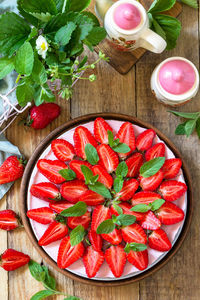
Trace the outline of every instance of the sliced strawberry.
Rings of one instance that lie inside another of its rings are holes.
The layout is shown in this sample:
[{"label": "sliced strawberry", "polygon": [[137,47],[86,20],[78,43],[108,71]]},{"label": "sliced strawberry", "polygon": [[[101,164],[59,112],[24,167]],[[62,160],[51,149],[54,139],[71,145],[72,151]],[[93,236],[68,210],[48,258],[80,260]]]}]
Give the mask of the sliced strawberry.
[{"label": "sliced strawberry", "polygon": [[99,164],[103,166],[109,174],[115,171],[116,170],[119,163],[119,159],[117,154],[114,152],[110,146],[105,144],[102,144],[97,147],[97,151],[99,156]]},{"label": "sliced strawberry", "polygon": [[122,124],[116,136],[116,138],[119,138],[120,142],[120,143],[124,143],[128,145],[131,151],[125,154],[119,154],[121,158],[122,157],[123,158],[127,156],[136,149],[135,135],[134,133],[133,124],[130,123],[130,122],[126,122]]},{"label": "sliced strawberry", "polygon": [[84,202],[89,206],[95,206],[101,204],[103,204],[105,200],[104,197],[91,190],[88,190],[88,191],[81,196],[80,195],[80,200],[78,201],[82,201]]},{"label": "sliced strawberry", "polygon": [[128,254],[127,256],[127,260],[138,269],[142,271],[143,270],[145,270],[148,266],[148,252],[147,250],[141,251],[138,252],[134,251],[131,250]]},{"label": "sliced strawberry", "polygon": [[42,183],[34,184],[32,185],[30,191],[31,194],[35,197],[46,201],[51,202],[57,201],[61,199],[61,195],[59,190],[56,185],[52,184],[54,183],[46,182],[40,182]]},{"label": "sliced strawberry", "polygon": [[52,209],[48,207],[42,207],[40,208],[32,209],[28,211],[27,212],[27,216],[31,219],[39,223],[44,224],[50,224],[54,219],[55,214],[54,213]]},{"label": "sliced strawberry", "polygon": [[160,221],[155,215],[152,211],[150,211],[146,214],[145,214],[144,218],[140,223],[141,227],[148,230],[156,230],[160,228],[161,227],[161,223]]},{"label": "sliced strawberry", "polygon": [[68,202],[69,201],[62,200],[64,201],[55,202],[57,203],[53,202],[55,203],[50,203],[49,206],[52,210],[59,214],[60,213],[64,210],[72,206],[73,206],[73,204]]},{"label": "sliced strawberry", "polygon": [[57,221],[53,221],[46,230],[38,242],[38,243],[40,246],[44,246],[48,245],[53,242],[54,242],[63,238],[67,235],[68,231],[68,228],[66,224]]},{"label": "sliced strawberry", "polygon": [[73,229],[79,225],[82,225],[86,230],[89,226],[91,221],[91,214],[88,210],[84,215],[77,217],[69,217],[67,218],[67,222],[68,228],[69,226],[72,230]]},{"label": "sliced strawberry", "polygon": [[165,201],[165,203],[157,210],[156,214],[158,218],[161,222],[162,224],[166,225],[170,225],[175,224],[182,221],[184,218],[184,214],[183,210],[173,203]]},{"label": "sliced strawberry", "polygon": [[122,237],[121,230],[115,228],[111,233],[107,234],[101,234],[102,238],[113,245],[117,245],[121,243],[122,241]]},{"label": "sliced strawberry", "polygon": [[187,187],[185,183],[174,180],[168,180],[170,181],[165,181],[160,185],[159,190],[159,191],[165,200],[170,201],[174,201],[181,197],[183,195],[184,195],[187,190]]},{"label": "sliced strawberry", "polygon": [[94,122],[94,136],[97,141],[101,144],[108,144],[108,130],[112,132],[113,132],[113,129],[111,127],[103,118],[99,117]]},{"label": "sliced strawberry", "polygon": [[108,189],[111,189],[113,184],[113,179],[111,175],[109,174],[108,173],[105,168],[100,165],[96,165],[92,167],[93,174],[95,175],[99,175],[98,180],[100,182],[105,185]]},{"label": "sliced strawberry", "polygon": [[75,151],[73,145],[67,141],[63,139],[55,139],[57,140],[53,140],[51,144],[51,148],[53,152],[57,159],[58,159],[64,162],[69,161],[73,159],[75,155]]},{"label": "sliced strawberry", "polygon": [[69,163],[69,167],[76,173],[76,177],[81,180],[85,181],[85,178],[82,172],[81,167],[83,165],[89,168],[90,170],[92,167],[92,166],[89,162],[80,160],[73,160]]},{"label": "sliced strawberry", "polygon": [[60,190],[62,197],[72,203],[76,203],[81,200],[80,199],[81,196],[88,191],[88,189],[86,185],[85,185],[83,181],[77,180],[72,180],[74,181],[70,181],[63,184],[62,185]]},{"label": "sliced strawberry", "polygon": [[[122,208],[123,212],[123,214],[133,215],[135,216],[137,221],[139,221],[143,220],[145,214],[143,213],[130,211],[131,207],[130,203],[124,202],[117,205]],[[118,216],[119,214],[112,205],[110,209],[111,213],[112,216],[112,214]]]},{"label": "sliced strawberry", "polygon": [[104,261],[104,253],[99,251],[98,252],[91,246],[89,246],[86,250],[86,251],[83,257],[83,262],[85,267],[86,273],[89,278],[95,277],[95,276],[99,270]]},{"label": "sliced strawberry", "polygon": [[68,267],[76,261],[83,256],[84,251],[84,247],[82,242],[74,246],[71,246],[70,241],[70,237],[68,236],[61,241],[60,246],[58,251],[57,262],[59,268],[64,269]]},{"label": "sliced strawberry", "polygon": [[14,230],[15,228],[19,227],[20,223],[19,219],[16,213],[12,210],[4,210],[0,211],[0,229],[10,231],[10,230]]},{"label": "sliced strawberry", "polygon": [[167,235],[164,230],[160,229],[153,231],[149,236],[148,241],[149,247],[156,250],[163,252],[168,251],[170,250],[172,246],[171,243],[168,238]]},{"label": "sliced strawberry", "polygon": [[182,165],[182,163],[181,159],[177,158],[173,158],[171,159],[167,159],[164,164],[162,168],[162,170],[164,174],[164,178],[167,179],[172,179],[176,177],[178,175]]},{"label": "sliced strawberry", "polygon": [[145,232],[141,226],[139,224],[135,223],[134,224],[127,226],[123,228],[122,229],[122,236],[124,241],[128,243],[134,242],[139,243],[146,244],[147,242],[147,237]]},{"label": "sliced strawberry", "polygon": [[140,204],[146,204],[148,205],[150,203],[154,202],[154,201],[162,198],[159,193],[145,191],[141,191],[141,192],[136,193],[133,197],[131,201],[132,206],[134,206]]},{"label": "sliced strawberry", "polygon": [[29,256],[24,254],[21,252],[11,249],[7,249],[0,257],[0,265],[4,270],[8,271],[12,271],[17,269],[25,265],[30,261],[30,257]]},{"label": "sliced strawberry", "polygon": [[110,213],[109,208],[102,205],[100,205],[96,207],[95,208],[92,215],[92,220],[91,229],[95,231],[96,231],[98,226],[104,221],[110,218]]},{"label": "sliced strawberry", "polygon": [[126,254],[124,251],[123,247],[120,245],[116,246],[112,246],[108,249],[105,252],[105,258],[108,265],[114,276],[118,278],[122,276],[126,262]]},{"label": "sliced strawberry", "polygon": [[85,160],[86,159],[85,148],[86,144],[90,144],[96,148],[97,147],[97,143],[96,141],[88,129],[82,126],[80,126],[75,129],[75,130],[73,138],[74,140],[74,146],[77,156],[78,156]]},{"label": "sliced strawberry", "polygon": [[41,174],[45,176],[48,180],[56,184],[59,184],[64,182],[65,180],[59,173],[60,170],[68,168],[66,164],[63,162],[58,160],[54,160],[40,159],[37,164],[37,167]]},{"label": "sliced strawberry", "polygon": [[90,230],[88,234],[89,240],[95,251],[101,251],[103,242],[101,235],[96,233],[96,231],[92,230]]},{"label": "sliced strawberry", "polygon": [[145,157],[146,161],[148,161],[158,157],[165,157],[165,144],[163,143],[158,143],[156,144],[146,151],[148,152],[145,153]]},{"label": "sliced strawberry", "polygon": [[128,167],[128,172],[127,177],[137,177],[141,166],[142,166],[144,160],[142,154],[138,152],[136,152],[127,159],[126,158],[126,163]]},{"label": "sliced strawberry", "polygon": [[116,197],[120,197],[119,200],[126,201],[131,199],[137,190],[139,186],[139,184],[137,180],[135,179],[130,179],[125,181],[124,181],[122,190],[118,193],[117,192]]},{"label": "sliced strawberry", "polygon": [[140,185],[143,191],[154,191],[158,188],[161,183],[163,179],[163,174],[162,170],[159,170],[156,174],[147,178],[140,176],[139,177]]},{"label": "sliced strawberry", "polygon": [[136,146],[139,151],[145,151],[149,149],[152,145],[154,138],[156,134],[154,130],[152,129],[147,129],[137,136],[136,141]]}]

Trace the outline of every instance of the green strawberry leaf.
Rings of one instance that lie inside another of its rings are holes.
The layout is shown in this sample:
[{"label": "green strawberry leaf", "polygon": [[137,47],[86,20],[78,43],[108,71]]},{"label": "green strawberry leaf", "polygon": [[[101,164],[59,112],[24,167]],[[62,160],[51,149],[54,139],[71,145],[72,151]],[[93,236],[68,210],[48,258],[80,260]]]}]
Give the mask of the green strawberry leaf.
[{"label": "green strawberry leaf", "polygon": [[34,61],[34,63],[32,73],[31,75],[33,79],[37,84],[42,85],[46,83],[47,81],[47,74],[44,66],[40,60],[39,60],[37,56],[35,56]]},{"label": "green strawberry leaf", "polygon": [[74,205],[64,210],[60,213],[61,216],[68,217],[82,216],[83,215],[87,212],[87,206],[85,202],[80,201],[78,202]]},{"label": "green strawberry leaf", "polygon": [[119,143],[117,146],[113,146],[112,148],[115,152],[120,153],[125,153],[125,154],[129,152],[130,152],[131,149],[130,148],[127,144],[123,143]]},{"label": "green strawberry leaf", "polygon": [[118,193],[122,190],[124,181],[122,177],[116,177],[114,181],[114,189],[116,193]]},{"label": "green strawberry leaf", "polygon": [[198,9],[198,1],[196,0],[181,0],[181,2],[193,8]]},{"label": "green strawberry leaf", "polygon": [[148,15],[148,16],[151,21],[151,28],[165,40],[167,39],[166,34],[165,32],[159,24],[153,17],[149,12]]},{"label": "green strawberry leaf", "polygon": [[147,246],[145,244],[137,243],[129,243],[129,244],[127,243],[124,249],[125,252],[128,253],[131,251],[135,251],[138,252],[143,251],[147,249]]},{"label": "green strawberry leaf", "polygon": [[126,177],[128,173],[128,167],[125,161],[121,161],[123,162],[120,162],[116,170],[116,176],[119,176]]},{"label": "green strawberry leaf", "polygon": [[89,33],[86,39],[88,43],[89,42],[92,46],[95,46],[99,44],[102,40],[104,40],[107,34],[105,29],[102,27],[94,27]]},{"label": "green strawberry leaf", "polygon": [[85,149],[86,158],[89,163],[93,165],[96,165],[98,163],[99,159],[99,158],[96,148],[90,144],[86,144]]},{"label": "green strawberry leaf", "polygon": [[83,241],[84,237],[86,233],[86,232],[83,226],[81,225],[79,225],[71,231],[70,236],[70,242],[72,247],[78,244]]},{"label": "green strawberry leaf", "polygon": [[143,177],[147,178],[152,176],[156,174],[162,167],[165,161],[165,157],[158,157],[146,162],[141,166],[140,171],[140,175]]},{"label": "green strawberry leaf", "polygon": [[14,70],[15,66],[14,65],[14,57],[9,58],[7,57],[4,57],[0,58],[0,79],[2,79]]},{"label": "green strawberry leaf", "polygon": [[186,134],[185,130],[185,126],[186,122],[181,124],[180,124],[176,127],[175,134],[178,135],[185,135]]},{"label": "green strawberry leaf", "polygon": [[21,107],[23,107],[27,105],[27,103],[32,101],[34,96],[34,87],[27,81],[17,86],[16,91],[16,95],[18,102]]},{"label": "green strawberry leaf", "polygon": [[185,112],[169,111],[167,112],[169,112],[177,116],[178,116],[188,119],[195,119],[199,117],[200,117],[200,112],[189,113]]},{"label": "green strawberry leaf", "polygon": [[103,221],[98,227],[96,231],[98,235],[99,234],[108,234],[112,232],[115,228],[115,224],[114,224],[112,219],[108,219],[108,220]]},{"label": "green strawberry leaf", "polygon": [[79,12],[82,11],[88,7],[91,1],[92,0],[70,0],[72,1],[68,1],[68,6],[66,6],[66,10],[67,9],[71,11]]},{"label": "green strawberry leaf", "polygon": [[96,184],[88,184],[89,189],[101,195],[106,198],[111,199],[112,199],[111,193],[110,192],[102,183],[98,182],[94,183]]},{"label": "green strawberry leaf", "polygon": [[15,68],[17,73],[29,76],[32,73],[34,61],[34,56],[32,47],[30,43],[29,42],[25,42],[19,49],[16,54],[15,64]]},{"label": "green strawberry leaf", "polygon": [[130,209],[131,211],[144,213],[149,211],[150,209],[150,207],[148,205],[144,204],[140,204],[136,205]]},{"label": "green strawberry leaf", "polygon": [[165,202],[166,201],[162,199],[158,199],[149,204],[151,210],[154,211],[158,210]]},{"label": "green strawberry leaf", "polygon": [[83,165],[81,165],[81,170],[83,174],[85,179],[85,183],[88,184],[90,183],[92,178],[93,178],[93,173],[87,166]]},{"label": "green strawberry leaf", "polygon": [[117,223],[120,223],[122,227],[123,226],[128,226],[134,224],[136,220],[136,217],[132,215],[130,215],[120,214],[117,218]]},{"label": "green strawberry leaf", "polygon": [[197,120],[196,126],[196,130],[199,138],[200,140],[200,116]]},{"label": "green strawberry leaf", "polygon": [[196,123],[197,121],[196,119],[194,120],[188,120],[185,124],[185,133],[188,138],[194,131],[196,127]]},{"label": "green strawberry leaf", "polygon": [[46,273],[41,265],[36,262],[32,260],[30,260],[28,266],[29,266],[29,270],[33,278],[35,278],[37,281],[42,282],[45,280],[46,274]]},{"label": "green strawberry leaf", "polygon": [[148,11],[149,12],[153,14],[158,13],[169,10],[175,5],[176,1],[177,0],[154,0],[152,4]]},{"label": "green strawberry leaf", "polygon": [[68,23],[68,24],[60,28],[57,32],[55,36],[55,42],[59,44],[60,46],[64,46],[68,44],[72,36],[73,31],[76,29],[77,25],[75,23],[71,22]]},{"label": "green strawberry leaf", "polygon": [[76,174],[73,170],[69,169],[63,169],[59,171],[59,174],[68,181],[74,180],[76,178]]},{"label": "green strawberry leaf", "polygon": [[38,1],[32,0],[21,0],[21,5],[26,12],[29,13],[33,14],[36,18],[40,15],[48,13],[49,15],[53,15],[57,14],[57,10],[56,5],[54,0],[42,0]]},{"label": "green strawberry leaf", "polygon": [[44,299],[48,297],[56,294],[56,291],[47,290],[43,290],[41,291],[40,291],[33,295],[30,299],[31,300],[40,300]]}]

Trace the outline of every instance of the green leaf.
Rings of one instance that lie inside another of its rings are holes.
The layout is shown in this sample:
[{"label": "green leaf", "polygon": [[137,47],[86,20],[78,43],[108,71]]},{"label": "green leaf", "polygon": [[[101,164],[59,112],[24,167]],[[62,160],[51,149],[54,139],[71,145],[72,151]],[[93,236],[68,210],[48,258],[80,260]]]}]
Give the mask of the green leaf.
[{"label": "green leaf", "polygon": [[28,76],[32,73],[34,61],[34,56],[32,47],[30,43],[29,42],[25,42],[19,49],[17,52],[15,62],[15,66],[16,72],[20,74],[24,74]]},{"label": "green leaf", "polygon": [[30,260],[28,266],[29,266],[29,270],[33,278],[34,278],[38,281],[43,282],[45,280],[46,274],[42,266],[36,262],[32,260]]},{"label": "green leaf", "polygon": [[81,165],[81,170],[83,174],[85,179],[85,183],[88,184],[90,183],[92,178],[93,178],[93,172],[90,170],[91,169],[84,165]]},{"label": "green leaf", "polygon": [[120,214],[123,214],[123,209],[118,205],[114,203],[112,205],[115,210]]},{"label": "green leaf", "polygon": [[63,169],[59,171],[59,174],[68,181],[74,180],[76,178],[76,174],[73,170],[69,169]]},{"label": "green leaf", "polygon": [[46,275],[45,280],[43,282],[44,287],[47,289],[55,290],[56,288],[56,282],[55,278],[50,275],[49,272],[48,268],[46,266],[42,266],[43,269]]},{"label": "green leaf", "polygon": [[133,224],[134,222],[135,224],[136,218],[136,217],[132,215],[128,215],[122,214],[117,217],[117,222],[120,222],[121,226],[128,226]]},{"label": "green leaf", "polygon": [[166,201],[162,199],[158,199],[149,204],[151,210],[154,211],[158,210],[165,202]]},{"label": "green leaf", "polygon": [[50,21],[45,25],[44,30],[44,34],[54,34],[62,27],[66,25],[70,22],[73,22],[77,24],[77,20],[79,19],[79,14],[74,12],[70,12],[70,13],[57,14],[57,15],[52,17]]},{"label": "green leaf", "polygon": [[73,0],[69,1],[69,3],[68,10],[77,12],[82,11],[88,7],[91,1],[91,0]]},{"label": "green leaf", "polygon": [[138,252],[143,251],[147,249],[147,246],[145,244],[137,243],[129,243],[129,244],[127,243],[124,249],[125,252],[128,253],[131,251],[135,251]]},{"label": "green leaf", "polygon": [[16,91],[16,95],[19,105],[22,107],[26,106],[27,103],[32,101],[34,96],[34,88],[29,82],[25,82],[22,84],[18,85]]},{"label": "green leaf", "polygon": [[197,0],[181,0],[181,2],[193,8],[198,9],[198,4]]},{"label": "green leaf", "polygon": [[158,157],[146,162],[141,166],[140,171],[140,175],[146,178],[147,178],[154,175],[160,170],[163,165],[165,161],[165,157]]},{"label": "green leaf", "polygon": [[112,219],[108,219],[108,220],[103,221],[98,227],[96,231],[98,235],[99,234],[108,234],[112,232],[115,228],[115,224],[114,224]]},{"label": "green leaf", "polygon": [[200,140],[200,118],[198,118],[196,125],[196,130],[199,138]]},{"label": "green leaf", "polygon": [[97,27],[100,26],[100,24],[98,18],[92,13],[88,11],[84,11],[80,14],[86,16],[91,20],[91,21],[94,27],[95,26]]},{"label": "green leaf", "polygon": [[13,71],[15,67],[14,64],[14,57],[9,58],[7,57],[4,57],[0,58],[0,79],[2,79],[6,76],[11,72]]},{"label": "green leaf", "polygon": [[116,176],[119,176],[126,177],[128,173],[128,167],[125,161],[121,161],[123,162],[120,162],[116,170]]},{"label": "green leaf", "polygon": [[113,147],[114,140],[114,136],[112,131],[109,130],[107,131],[108,135],[108,142],[111,148],[112,147]]},{"label": "green leaf", "polygon": [[44,14],[49,13],[49,15],[54,15],[58,12],[57,11],[56,5],[54,0],[42,0],[38,1],[34,0],[21,0],[21,5],[25,11],[32,14],[36,17],[41,14]]},{"label": "green leaf", "polygon": [[80,216],[84,215],[87,211],[87,207],[86,203],[85,203],[81,201],[78,202],[74,205],[62,211],[60,214],[61,215],[65,217],[71,217]]},{"label": "green leaf", "polygon": [[30,27],[23,18],[14,13],[9,12],[1,15],[0,18],[0,53],[4,55],[12,56],[24,43],[31,31]]},{"label": "green leaf", "polygon": [[199,117],[200,117],[200,112],[189,113],[185,112],[169,111],[167,111],[174,114],[174,115],[182,117],[188,119],[195,119]]},{"label": "green leaf", "polygon": [[40,60],[39,60],[37,56],[35,56],[34,61],[34,63],[32,73],[32,77],[34,81],[38,84],[42,85],[47,82],[47,74],[44,66]]},{"label": "green leaf", "polygon": [[99,158],[96,148],[90,144],[86,144],[85,149],[86,158],[89,163],[93,165],[96,165],[98,163],[99,159]]},{"label": "green leaf", "polygon": [[42,86],[39,86],[35,88],[34,99],[35,103],[37,106],[43,103],[44,101],[49,102],[54,102],[55,100],[55,96],[52,92],[47,84],[47,83]]},{"label": "green leaf", "polygon": [[101,195],[106,198],[111,199],[112,199],[112,197],[110,192],[102,183],[98,182],[96,182],[96,183],[92,185],[90,184],[88,185],[89,189]]},{"label": "green leaf", "polygon": [[186,122],[181,124],[180,124],[176,127],[175,134],[178,135],[185,135],[186,134],[185,130],[185,126]]},{"label": "green leaf", "polygon": [[41,300],[46,298],[52,295],[55,295],[56,293],[55,291],[47,290],[44,290],[40,291],[33,295],[30,299],[31,300]]},{"label": "green leaf", "polygon": [[64,46],[68,44],[71,38],[73,32],[76,28],[77,27],[75,23],[71,22],[68,23],[68,24],[60,28],[57,32],[55,36],[55,40],[59,45]]},{"label": "green leaf", "polygon": [[166,34],[165,32],[156,20],[152,17],[152,25],[151,25],[153,30],[158,34],[165,40],[167,39]]},{"label": "green leaf", "polygon": [[175,5],[176,1],[177,0],[155,0],[152,4],[148,11],[149,12],[153,14],[158,13],[169,10]]},{"label": "green leaf", "polygon": [[86,233],[86,232],[83,226],[81,225],[79,225],[71,231],[70,236],[70,242],[72,247],[78,244],[83,241],[84,237]]},{"label": "green leaf", "polygon": [[129,150],[131,150],[127,144],[123,143],[120,143],[116,146],[112,147],[115,152],[122,153],[127,153],[131,151]]},{"label": "green leaf", "polygon": [[165,49],[170,50],[176,47],[176,42],[180,34],[181,28],[181,24],[179,20],[173,17],[167,15],[161,14],[157,14],[153,16],[154,18],[160,26],[165,33],[166,36],[167,48]]},{"label": "green leaf", "polygon": [[55,0],[57,11],[60,13],[62,13],[62,11],[64,3],[66,0]]},{"label": "green leaf", "polygon": [[196,127],[196,124],[197,120],[190,120],[186,122],[185,125],[185,132],[187,137],[189,137],[194,131]]},{"label": "green leaf", "polygon": [[114,181],[114,189],[116,193],[118,193],[122,190],[124,181],[123,178],[119,177],[116,177]]},{"label": "green leaf", "polygon": [[140,204],[136,205],[130,209],[131,211],[144,213],[149,211],[150,209],[150,207],[148,205],[144,204]]},{"label": "green leaf", "polygon": [[91,45],[95,46],[99,44],[102,40],[104,40],[107,34],[104,28],[102,27],[94,27],[89,33],[86,39],[87,39],[87,40]]},{"label": "green leaf", "polygon": [[[22,2],[24,1],[22,0],[17,0],[17,8],[21,16],[23,16],[27,22],[33,25],[37,28],[39,27],[40,23],[40,21],[36,18],[34,17],[30,14],[24,11]],[[31,28],[34,30],[35,30],[35,28]]]},{"label": "green leaf", "polygon": [[65,300],[80,300],[80,298],[73,296],[69,296],[69,297],[62,299]]}]

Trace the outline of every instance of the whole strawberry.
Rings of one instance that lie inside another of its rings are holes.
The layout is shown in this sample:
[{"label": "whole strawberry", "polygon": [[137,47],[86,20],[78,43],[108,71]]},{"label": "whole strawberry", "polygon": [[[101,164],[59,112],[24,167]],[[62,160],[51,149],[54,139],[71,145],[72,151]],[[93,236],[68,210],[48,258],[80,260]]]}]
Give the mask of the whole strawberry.
[{"label": "whole strawberry", "polygon": [[35,105],[30,109],[29,113],[28,122],[25,124],[35,129],[42,129],[44,128],[60,115],[60,106],[54,103],[44,103],[36,107]]},{"label": "whole strawberry", "polygon": [[22,177],[24,170],[24,163],[23,159],[19,158],[16,156],[9,156],[0,167],[0,185],[14,181]]},{"label": "whole strawberry", "polygon": [[7,249],[0,257],[0,265],[4,270],[8,271],[12,271],[19,268],[20,267],[25,265],[30,261],[30,257],[29,256],[15,250],[11,249]]}]

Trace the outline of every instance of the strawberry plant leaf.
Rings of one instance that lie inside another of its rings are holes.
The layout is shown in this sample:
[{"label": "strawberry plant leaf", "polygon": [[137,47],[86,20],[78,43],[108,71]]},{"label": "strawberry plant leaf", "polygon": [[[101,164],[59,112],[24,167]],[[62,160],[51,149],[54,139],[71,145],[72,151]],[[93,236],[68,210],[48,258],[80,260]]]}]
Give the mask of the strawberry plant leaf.
[{"label": "strawberry plant leaf", "polygon": [[118,193],[122,190],[124,181],[122,177],[116,177],[114,181],[114,189],[116,193]]},{"label": "strawberry plant leaf", "polygon": [[74,180],[76,178],[76,174],[73,170],[69,169],[63,169],[59,171],[59,174],[68,181]]},{"label": "strawberry plant leaf", "polygon": [[196,127],[196,124],[197,120],[188,120],[185,124],[185,132],[187,137],[189,137],[194,131]]},{"label": "strawberry plant leaf", "polygon": [[165,157],[158,157],[146,162],[141,166],[140,171],[140,175],[143,177],[147,178],[154,175],[160,170],[163,165],[165,161]]},{"label": "strawberry plant leaf", "polygon": [[89,189],[101,195],[106,198],[111,199],[112,199],[111,193],[110,192],[102,183],[98,182],[94,183],[96,184],[90,184],[88,185]]},{"label": "strawberry plant leaf", "polygon": [[167,111],[177,116],[184,117],[182,118],[189,119],[195,119],[199,117],[200,117],[200,112],[189,113],[185,112],[169,111]]},{"label": "strawberry plant leaf", "polygon": [[120,162],[116,170],[116,176],[119,176],[126,177],[128,173],[128,167],[125,161],[121,161],[123,162]]},{"label": "strawberry plant leaf", "polygon": [[45,280],[46,275],[45,271],[44,271],[42,266],[36,262],[32,260],[30,260],[28,266],[29,266],[29,270],[33,278],[35,278],[37,281],[42,282]]},{"label": "strawberry plant leaf", "polygon": [[176,1],[177,0],[155,0],[152,4],[148,11],[149,12],[153,14],[158,13],[169,10],[170,9],[175,5]]},{"label": "strawberry plant leaf", "polygon": [[93,165],[96,165],[98,163],[99,159],[99,158],[96,148],[90,144],[86,144],[85,149],[86,158],[89,163]]},{"label": "strawberry plant leaf", "polygon": [[16,54],[15,63],[15,68],[17,73],[29,76],[32,72],[33,68],[34,58],[33,49],[30,43],[29,42],[25,42],[19,49]]},{"label": "strawberry plant leaf", "polygon": [[78,244],[83,241],[84,237],[86,233],[86,232],[83,226],[81,225],[79,225],[71,231],[70,236],[70,242],[72,247]]},{"label": "strawberry plant leaf", "polygon": [[91,45],[95,46],[99,44],[104,38],[105,40],[105,38],[107,34],[104,28],[102,27],[94,27],[89,33],[86,39]]},{"label": "strawberry plant leaf", "polygon": [[13,71],[15,67],[14,64],[14,57],[9,58],[7,57],[4,57],[0,58],[0,79],[2,79],[6,76],[11,72]]},{"label": "strawberry plant leaf", "polygon": [[32,85],[27,81],[17,86],[16,91],[16,95],[19,105],[22,107],[26,106],[27,103],[32,101],[33,99],[34,93],[34,89]]},{"label": "strawberry plant leaf", "polygon": [[78,12],[83,10],[87,8],[89,5],[91,1],[92,0],[72,0],[67,2],[69,3],[69,4],[67,8],[68,10]]},{"label": "strawberry plant leaf", "polygon": [[68,217],[82,216],[83,215],[87,212],[87,206],[85,202],[80,201],[78,202],[74,205],[64,210],[60,213],[61,216]]},{"label": "strawberry plant leaf", "polygon": [[197,0],[181,0],[181,2],[193,8],[198,9],[198,4]]},{"label": "strawberry plant leaf", "polygon": [[89,184],[91,180],[93,177],[93,173],[87,166],[83,165],[81,165],[81,170],[83,174],[85,179],[85,183],[88,184]]},{"label": "strawberry plant leaf", "polygon": [[185,135],[186,134],[185,130],[185,126],[186,122],[181,124],[180,124],[176,127],[175,134],[178,135]]},{"label": "strawberry plant leaf", "polygon": [[130,209],[131,211],[144,213],[149,211],[150,209],[150,207],[148,205],[144,204],[138,204],[136,205]]},{"label": "strawberry plant leaf", "polygon": [[118,205],[114,203],[112,205],[115,210],[120,214],[123,214],[123,209]]},{"label": "strawberry plant leaf", "polygon": [[45,70],[45,68],[41,61],[39,60],[37,56],[35,56],[34,61],[34,63],[32,73],[31,75],[33,79],[37,84],[42,85],[47,82],[47,74]]},{"label": "strawberry plant leaf", "polygon": [[196,130],[199,138],[200,140],[200,118],[198,118],[196,125]]},{"label": "strawberry plant leaf", "polygon": [[51,15],[55,15],[57,12],[57,10],[56,5],[54,0],[42,0],[38,1],[32,0],[21,0],[21,5],[26,12],[31,13],[36,15],[48,13]]},{"label": "strawberry plant leaf", "polygon": [[120,223],[122,227],[123,226],[126,226],[134,224],[136,220],[136,217],[132,215],[130,215],[120,214],[117,218],[117,223]]},{"label": "strawberry plant leaf", "polygon": [[123,143],[119,143],[118,145],[113,147],[113,150],[118,153],[126,153],[130,152],[130,148],[127,144]]},{"label": "strawberry plant leaf", "polygon": [[145,244],[137,243],[127,243],[124,249],[125,252],[128,253],[131,251],[135,251],[138,252],[143,251],[147,249],[147,246]]},{"label": "strawberry plant leaf", "polygon": [[57,42],[60,46],[64,46],[68,44],[71,38],[73,32],[76,28],[77,27],[75,23],[71,22],[68,23],[68,24],[62,27],[56,32],[55,38],[56,44]]},{"label": "strawberry plant leaf", "polygon": [[151,210],[154,211],[158,210],[165,202],[166,201],[162,199],[158,199],[149,204]]},{"label": "strawberry plant leaf", "polygon": [[112,219],[108,219],[108,220],[103,221],[98,227],[96,231],[98,235],[99,234],[108,234],[112,232],[115,228],[115,224],[114,224]]},{"label": "strawberry plant leaf", "polygon": [[152,29],[158,34],[165,40],[166,40],[166,34],[165,32],[159,24],[153,17],[149,12],[148,15],[148,16],[152,23],[151,24]]}]

